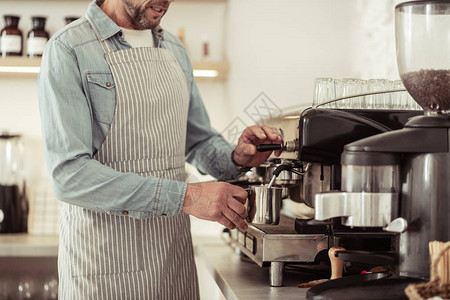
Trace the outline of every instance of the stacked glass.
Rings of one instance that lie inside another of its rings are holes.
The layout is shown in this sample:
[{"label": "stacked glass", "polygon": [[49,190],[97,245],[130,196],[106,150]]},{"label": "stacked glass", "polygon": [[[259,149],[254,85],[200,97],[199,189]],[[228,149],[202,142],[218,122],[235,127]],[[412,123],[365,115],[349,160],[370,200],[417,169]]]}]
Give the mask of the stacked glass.
[{"label": "stacked glass", "polygon": [[412,98],[405,89],[401,81],[402,80],[373,79],[365,80],[354,78],[344,78],[340,79],[326,78],[315,78],[315,84],[313,102],[313,107],[348,109],[371,109],[394,110],[421,110],[421,108]]}]

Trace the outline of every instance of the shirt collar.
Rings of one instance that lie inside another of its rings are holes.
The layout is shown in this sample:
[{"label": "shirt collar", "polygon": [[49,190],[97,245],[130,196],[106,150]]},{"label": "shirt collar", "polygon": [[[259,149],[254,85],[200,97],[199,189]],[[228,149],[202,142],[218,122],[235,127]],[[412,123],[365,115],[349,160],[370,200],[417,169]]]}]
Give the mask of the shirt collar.
[{"label": "shirt collar", "polygon": [[[86,17],[91,21],[92,26],[95,26],[94,30],[98,33],[100,39],[103,41],[111,37],[121,31],[120,27],[110,18],[103,11],[99,6],[103,1],[93,0],[89,5],[86,13]],[[160,40],[164,40],[164,31],[159,25],[152,30],[154,37],[155,41],[155,45],[158,46]]]},{"label": "shirt collar", "polygon": [[89,20],[94,28],[94,29],[99,36],[102,42],[103,41],[118,33],[120,30],[119,26],[110,18],[104,13],[95,0],[89,4],[86,14],[86,16]]}]

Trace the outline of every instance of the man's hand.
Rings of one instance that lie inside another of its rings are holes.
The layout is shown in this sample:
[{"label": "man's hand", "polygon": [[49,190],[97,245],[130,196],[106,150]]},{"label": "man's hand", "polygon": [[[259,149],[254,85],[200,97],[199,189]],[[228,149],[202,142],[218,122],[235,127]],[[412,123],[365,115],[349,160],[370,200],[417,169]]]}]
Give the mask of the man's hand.
[{"label": "man's hand", "polygon": [[[255,167],[266,161],[271,154],[271,151],[263,152],[258,152],[256,146],[263,144],[278,144],[282,143],[282,138],[280,132],[276,129],[271,127],[265,126],[260,127],[255,125],[256,126],[247,127],[243,132],[238,141],[238,143],[235,149],[233,158],[236,163],[243,166]],[[278,157],[281,154],[282,150],[278,150],[273,153]]]},{"label": "man's hand", "polygon": [[247,211],[244,205],[248,195],[246,191],[240,187],[223,182],[205,182],[203,183],[194,183],[188,184],[184,202],[182,210],[183,212],[201,219],[212,221],[216,221],[230,229],[238,228],[245,231],[248,227],[244,220],[247,216]]}]

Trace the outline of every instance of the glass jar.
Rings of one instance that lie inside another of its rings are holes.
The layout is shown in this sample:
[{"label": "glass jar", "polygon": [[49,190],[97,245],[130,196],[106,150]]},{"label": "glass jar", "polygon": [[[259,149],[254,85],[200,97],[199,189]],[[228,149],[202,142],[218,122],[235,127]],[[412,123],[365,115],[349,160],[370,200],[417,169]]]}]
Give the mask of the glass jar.
[{"label": "glass jar", "polygon": [[42,56],[46,44],[49,39],[49,32],[45,31],[46,17],[41,17],[33,16],[32,19],[32,29],[28,32],[27,39],[27,55],[30,57],[38,56]]},{"label": "glass jar", "polygon": [[80,18],[81,17],[73,16],[69,16],[65,17],[66,26],[67,25],[76,20]]},{"label": "glass jar", "polygon": [[28,226],[28,216],[29,206],[26,194],[25,182],[24,159],[24,150],[20,135],[14,135],[0,131],[0,233],[4,233],[27,232]]},{"label": "glass jar", "polygon": [[0,35],[0,49],[2,57],[9,56],[22,56],[23,47],[23,37],[22,33],[20,29],[18,29],[18,25],[20,18],[19,16],[5,15],[4,17],[5,23],[5,27],[1,30]]}]

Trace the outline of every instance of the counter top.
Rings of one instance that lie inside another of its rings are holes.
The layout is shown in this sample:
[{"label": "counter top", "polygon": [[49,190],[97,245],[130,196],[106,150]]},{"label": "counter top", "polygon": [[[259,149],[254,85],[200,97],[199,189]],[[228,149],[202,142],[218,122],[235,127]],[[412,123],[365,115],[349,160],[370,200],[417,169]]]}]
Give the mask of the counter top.
[{"label": "counter top", "polygon": [[271,287],[269,284],[269,267],[260,267],[252,261],[241,258],[240,254],[220,239],[214,239],[209,242],[200,242],[194,239],[194,243],[197,257],[205,264],[211,275],[223,294],[228,299],[252,300],[255,299],[306,299],[306,293],[308,289],[296,287],[299,283],[313,280],[309,275],[285,270],[283,283],[283,287]]},{"label": "counter top", "polygon": [[13,257],[56,257],[58,252],[58,245],[59,239],[57,235],[33,235],[25,233],[18,234],[0,234],[0,257],[4,257],[8,256]]},{"label": "counter top", "polygon": [[[251,299],[281,299],[285,300],[294,299],[306,299],[306,295],[307,289],[303,289],[296,287],[299,283],[313,280],[310,274],[304,274],[294,271],[284,271],[283,287],[271,287],[269,283],[269,267],[261,267],[252,261],[243,258],[237,250],[228,245],[226,241],[218,237],[201,238],[193,236],[193,241],[197,259],[205,266],[211,278],[215,282],[226,299],[238,299],[242,300]],[[0,257],[56,257],[58,249],[58,236],[50,235],[10,234],[0,235]]]}]

